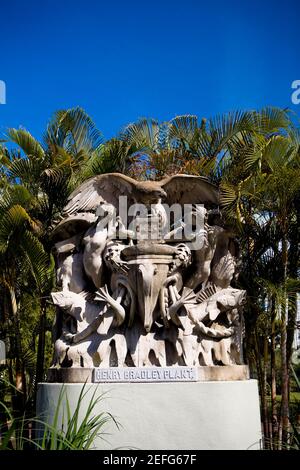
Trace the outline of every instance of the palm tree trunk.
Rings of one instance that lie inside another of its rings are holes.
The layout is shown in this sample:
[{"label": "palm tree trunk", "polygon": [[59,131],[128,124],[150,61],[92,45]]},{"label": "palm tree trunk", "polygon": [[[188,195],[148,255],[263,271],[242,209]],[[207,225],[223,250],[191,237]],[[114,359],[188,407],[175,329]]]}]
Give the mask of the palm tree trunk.
[{"label": "palm tree trunk", "polygon": [[14,324],[15,344],[15,383],[16,391],[14,403],[14,409],[17,415],[21,415],[23,410],[26,402],[26,378],[21,358],[20,328],[19,324],[18,309],[14,287],[9,288],[11,302],[11,306]]},{"label": "palm tree trunk", "polygon": [[275,347],[276,349],[275,336],[276,332],[275,330],[276,312],[275,299],[272,295],[271,304],[271,403],[272,425],[272,447],[274,451],[277,447],[276,443],[278,436],[278,424],[277,407],[277,403],[276,396],[277,398],[276,381],[276,364]]},{"label": "palm tree trunk", "polygon": [[265,444],[265,448],[268,449],[270,448],[270,444],[269,421],[269,416],[268,403],[266,391],[267,385],[267,376],[268,354],[268,337],[266,334],[264,337],[264,350],[263,371],[263,375],[262,373],[263,381],[262,385],[263,393],[263,397],[262,404],[264,408],[264,430]]},{"label": "palm tree trunk", "polygon": [[[300,241],[300,233],[299,229],[300,223],[300,197],[296,201],[296,221],[294,225],[293,230],[291,230],[289,241],[290,241],[289,252],[289,276],[297,280],[298,276],[299,253]],[[295,332],[297,315],[297,299],[295,295],[290,301],[288,313],[287,330],[287,356],[288,368],[290,363],[291,358]]]},{"label": "palm tree trunk", "polygon": [[[281,318],[281,374],[282,388],[281,415],[282,437],[282,443],[287,445],[289,426],[289,376],[288,372],[287,351],[287,306],[288,306],[286,293],[284,296],[284,302],[282,307]],[[287,239],[284,235],[282,242],[282,253],[284,274],[283,279],[284,285],[286,285],[287,277],[287,264],[288,248]]]},{"label": "palm tree trunk", "polygon": [[45,297],[41,299],[41,305],[39,326],[38,345],[37,352],[36,375],[36,382],[35,387],[37,390],[37,384],[43,380],[44,376],[44,365],[45,345],[45,341],[46,319],[46,310],[47,306]]},{"label": "palm tree trunk", "polygon": [[257,330],[255,326],[254,336],[255,340],[255,356],[257,372],[259,391],[260,396],[262,421],[264,437],[264,446],[265,448],[268,436],[267,416],[266,409],[266,400],[264,382],[263,373],[263,369],[261,363],[261,357],[259,349],[259,344]]}]

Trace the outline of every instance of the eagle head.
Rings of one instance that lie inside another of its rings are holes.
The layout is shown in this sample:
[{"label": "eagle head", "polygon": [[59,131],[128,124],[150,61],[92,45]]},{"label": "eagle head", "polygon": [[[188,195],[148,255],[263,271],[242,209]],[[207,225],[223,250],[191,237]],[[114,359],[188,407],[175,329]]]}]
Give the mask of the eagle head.
[{"label": "eagle head", "polygon": [[136,190],[134,195],[137,201],[146,204],[154,204],[159,203],[162,198],[167,197],[167,193],[161,188],[159,184],[153,181],[145,181],[139,182],[136,186]]}]

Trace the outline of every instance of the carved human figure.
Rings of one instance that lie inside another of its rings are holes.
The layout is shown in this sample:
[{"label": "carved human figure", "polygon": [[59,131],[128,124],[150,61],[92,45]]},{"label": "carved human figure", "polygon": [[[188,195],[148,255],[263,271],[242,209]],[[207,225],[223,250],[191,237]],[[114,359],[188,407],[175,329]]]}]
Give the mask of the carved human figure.
[{"label": "carved human figure", "polygon": [[87,282],[83,268],[83,252],[75,252],[66,256],[57,269],[57,276],[58,286],[61,286],[63,291],[70,291],[75,293],[79,293],[83,291],[87,288]]},{"label": "carved human figure", "polygon": [[122,238],[128,238],[131,240],[134,235],[132,231],[126,229],[120,217],[121,216],[115,216],[116,212],[113,205],[101,203],[101,211],[105,216],[100,217],[96,225],[89,228],[83,237],[83,244],[84,248],[83,255],[83,263],[86,274],[92,280],[95,287],[99,288],[104,285],[103,274],[103,257],[102,255],[110,239],[115,239],[118,231],[118,236]]},{"label": "carved human figure", "polygon": [[236,270],[238,257],[239,255],[236,241],[232,237],[232,233],[223,229],[218,231],[217,242],[214,254],[211,265],[212,265],[210,279],[213,284],[220,287],[225,289],[229,287],[234,275]]},{"label": "carved human figure", "polygon": [[102,271],[103,273],[103,265],[102,254],[105,248],[108,239],[112,234],[115,225],[113,221],[115,214],[115,209],[112,205],[101,203],[99,208],[103,216],[99,218],[97,224],[90,227],[83,236],[83,266],[88,277],[92,280],[95,287],[100,288],[103,284]]}]

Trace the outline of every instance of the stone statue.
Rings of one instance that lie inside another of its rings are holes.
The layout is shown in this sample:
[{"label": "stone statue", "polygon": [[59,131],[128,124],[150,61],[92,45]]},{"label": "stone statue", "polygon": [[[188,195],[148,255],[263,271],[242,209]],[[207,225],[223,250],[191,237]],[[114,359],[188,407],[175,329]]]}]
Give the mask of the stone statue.
[{"label": "stone statue", "polygon": [[124,175],[114,173],[96,176],[85,182],[71,194],[62,214],[62,219],[52,231],[57,265],[57,286],[60,290],[52,293],[53,302],[57,307],[53,368],[95,367],[204,366],[242,364],[242,309],[246,292],[231,286],[238,260],[238,246],[233,234],[226,227],[209,223],[209,214],[219,208],[219,190],[205,178],[187,175],[175,175],[159,181],[136,181]]}]

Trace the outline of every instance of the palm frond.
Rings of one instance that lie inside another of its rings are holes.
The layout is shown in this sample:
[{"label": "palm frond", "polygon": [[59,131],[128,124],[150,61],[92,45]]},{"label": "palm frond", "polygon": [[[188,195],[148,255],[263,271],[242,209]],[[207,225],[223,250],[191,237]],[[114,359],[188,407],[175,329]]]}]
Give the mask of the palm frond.
[{"label": "palm frond", "polygon": [[40,293],[49,292],[54,285],[54,269],[55,265],[53,257],[48,255],[45,251],[43,245],[33,233],[27,230],[22,234],[20,246],[23,252],[25,265],[26,263],[30,269],[35,281],[35,283]]},{"label": "palm frond", "polygon": [[87,161],[85,169],[87,176],[113,172],[128,173],[132,164],[133,164],[136,158],[137,148],[136,144],[114,138],[108,141],[100,148],[93,152],[89,160]]},{"label": "palm frond", "polygon": [[30,227],[34,230],[38,230],[39,226],[23,207],[17,204],[8,209],[1,217],[0,236],[0,252],[4,253],[8,250],[12,250],[15,254],[18,249],[18,246],[15,246],[17,241],[16,241],[23,232],[26,227]]},{"label": "palm frond", "polygon": [[10,177],[20,181],[25,185],[32,187],[38,187],[40,179],[40,176],[45,166],[44,161],[39,158],[35,157],[31,157],[30,159],[25,157],[26,158],[19,158],[13,159],[8,168],[8,173]]},{"label": "palm frond", "polygon": [[0,216],[11,207],[18,204],[27,209],[28,209],[34,206],[34,196],[30,193],[29,189],[24,186],[16,184],[7,188],[6,189],[1,196],[0,203]]},{"label": "palm frond", "polygon": [[34,157],[40,159],[44,158],[44,150],[40,143],[25,129],[18,129],[12,128],[8,130],[8,136],[10,140],[18,145],[24,152],[29,158]]},{"label": "palm frond", "polygon": [[261,133],[265,135],[270,135],[274,133],[277,133],[281,130],[290,128],[291,122],[289,110],[275,107],[266,107],[259,111],[253,111],[251,118],[256,132]]},{"label": "palm frond", "polygon": [[155,149],[157,146],[159,131],[159,125],[157,121],[153,119],[141,118],[138,122],[132,123],[128,125],[121,131],[120,135],[120,139],[126,142],[131,145],[133,144],[140,150],[145,149]]},{"label": "palm frond", "polygon": [[169,126],[169,139],[173,144],[178,142],[181,143],[188,143],[192,141],[198,129],[198,120],[197,116],[193,115],[181,115],[176,117],[170,121]]},{"label": "palm frond", "polygon": [[53,144],[63,148],[68,152],[74,155],[83,149],[88,152],[91,152],[101,145],[103,138],[101,132],[96,127],[90,116],[80,107],[78,107],[65,110],[61,110],[55,113],[50,123],[44,136],[44,141],[49,148]]}]

